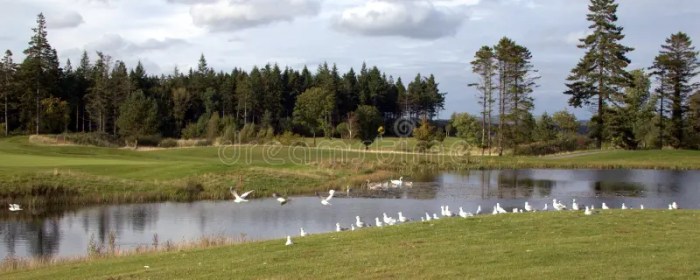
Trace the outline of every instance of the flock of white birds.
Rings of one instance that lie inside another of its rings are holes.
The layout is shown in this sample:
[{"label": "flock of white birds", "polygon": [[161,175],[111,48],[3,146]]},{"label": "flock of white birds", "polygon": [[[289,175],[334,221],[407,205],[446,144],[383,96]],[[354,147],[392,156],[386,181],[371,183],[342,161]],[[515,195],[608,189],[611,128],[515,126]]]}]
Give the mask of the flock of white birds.
[{"label": "flock of white birds", "polygon": [[[363,221],[360,216],[355,216],[355,222],[350,224],[350,227],[342,227],[340,223],[335,223],[336,232],[349,231],[354,231],[361,228],[374,226],[379,227],[391,226],[412,221],[411,219],[405,217],[402,212],[397,212],[397,218],[391,217],[385,211],[381,217],[374,217],[374,225]],[[420,222],[425,222],[442,218],[457,217],[467,218],[482,214],[482,208],[480,204],[474,213],[464,211],[463,207],[459,207],[459,211],[455,213],[450,210],[449,205],[442,205],[440,208],[440,215],[426,212],[425,215],[420,217]],[[385,183],[374,183],[366,182],[369,189],[384,188],[390,184],[394,187],[407,186],[402,177],[398,180],[391,180]],[[234,198],[235,203],[247,202],[246,197],[254,191],[249,191],[239,195],[231,186],[230,191]],[[538,212],[530,203],[526,201],[523,208],[513,208],[510,213],[515,213]],[[322,205],[327,206],[331,206],[330,200],[335,196],[335,190],[330,190],[327,196],[319,196]],[[552,199],[552,208],[557,211],[562,211],[570,209],[566,205],[556,199]],[[493,215],[509,213],[497,202],[493,207],[492,213]],[[273,193],[273,197],[283,206],[291,200],[288,197]],[[593,215],[595,213],[595,205],[583,207],[584,215]],[[571,211],[582,211],[579,205],[574,198],[570,207]],[[669,210],[678,210],[678,203],[673,202],[667,206]],[[294,244],[290,235],[288,234],[285,245],[288,246]],[[302,226],[299,237],[306,237],[308,234]],[[604,201],[601,206],[602,211],[611,209]],[[540,211],[549,211],[549,204],[546,203]],[[631,209],[622,202],[620,210]],[[640,204],[639,209],[644,210],[644,206]]]}]

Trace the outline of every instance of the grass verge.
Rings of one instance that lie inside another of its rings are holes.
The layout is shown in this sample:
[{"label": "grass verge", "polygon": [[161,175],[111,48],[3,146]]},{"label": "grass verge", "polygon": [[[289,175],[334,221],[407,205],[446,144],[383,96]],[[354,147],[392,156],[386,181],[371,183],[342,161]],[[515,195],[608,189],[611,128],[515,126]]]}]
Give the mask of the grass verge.
[{"label": "grass verge", "polygon": [[295,238],[293,246],[284,246],[284,239],[202,249],[191,249],[162,253],[150,253],[125,257],[104,258],[79,262],[65,263],[37,269],[0,273],[1,279],[231,279],[333,279],[342,278],[365,279],[446,279],[562,279],[594,278],[617,279],[649,279],[694,278],[700,276],[700,263],[697,258],[697,252],[700,248],[700,236],[695,225],[700,217],[700,212],[687,210],[673,211],[649,210],[614,210],[587,217],[580,212],[545,212],[530,214],[487,215],[468,219],[454,218],[425,223],[414,223],[386,228],[373,228],[350,232],[322,234]]}]

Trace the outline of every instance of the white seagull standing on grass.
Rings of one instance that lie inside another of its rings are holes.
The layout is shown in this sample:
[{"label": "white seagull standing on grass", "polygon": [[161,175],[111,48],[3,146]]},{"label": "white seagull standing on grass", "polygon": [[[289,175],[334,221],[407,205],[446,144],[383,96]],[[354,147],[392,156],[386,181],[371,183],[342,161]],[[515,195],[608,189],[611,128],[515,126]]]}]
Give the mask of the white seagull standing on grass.
[{"label": "white seagull standing on grass", "polygon": [[404,216],[403,216],[402,212],[398,212],[398,221],[402,223],[404,223],[408,221],[409,219]]},{"label": "white seagull standing on grass", "polygon": [[479,205],[476,211],[476,215],[478,215],[482,212],[481,205]]},{"label": "white seagull standing on grass", "polygon": [[324,205],[328,206],[332,205],[329,201],[333,198],[335,191],[336,190],[331,190],[330,189],[329,194],[326,198],[321,197],[321,204]]},{"label": "white seagull standing on grass", "polygon": [[292,237],[288,235],[287,238],[285,245],[285,246],[289,246],[294,244],[293,243],[291,238]]},{"label": "white seagull standing on grass", "polygon": [[587,206],[585,208],[584,214],[587,215],[592,215],[593,213],[591,209]]},{"label": "white seagull standing on grass", "polygon": [[577,204],[575,199],[573,199],[572,204],[572,210],[576,211],[580,210],[579,209],[578,202]]},{"label": "white seagull standing on grass", "polygon": [[300,229],[300,236],[302,237],[304,237],[308,234],[304,231],[303,227]]},{"label": "white seagull standing on grass", "polygon": [[248,202],[248,200],[246,200],[246,197],[253,192],[253,190],[246,192],[241,195],[238,194],[233,188],[234,187],[230,187],[230,191],[231,193],[234,197],[234,202],[237,203]]},{"label": "white seagull standing on grass", "polygon": [[601,209],[606,210],[610,209],[609,208],[605,202],[603,202],[601,208]]},{"label": "white seagull standing on grass", "polygon": [[365,227],[365,223],[360,220],[362,219],[358,216],[356,216],[356,221],[355,225],[359,228]]},{"label": "white seagull standing on grass", "polygon": [[529,204],[530,203],[526,201],[524,206],[524,210],[528,212],[532,212],[533,210],[532,206]]}]

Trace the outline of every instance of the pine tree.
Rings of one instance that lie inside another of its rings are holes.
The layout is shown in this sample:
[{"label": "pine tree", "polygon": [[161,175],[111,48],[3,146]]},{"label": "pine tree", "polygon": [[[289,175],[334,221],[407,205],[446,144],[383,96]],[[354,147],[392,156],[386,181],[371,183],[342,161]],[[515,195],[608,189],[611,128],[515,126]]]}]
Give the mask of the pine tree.
[{"label": "pine tree", "polygon": [[[27,129],[31,129],[31,125],[33,122],[35,134],[39,134],[41,125],[41,100],[45,97],[51,96],[58,85],[59,67],[58,58],[55,49],[52,48],[47,39],[46,22],[44,15],[41,12],[37,17],[37,27],[32,29],[34,33],[29,43],[29,47],[23,52],[26,56],[20,69],[25,91],[23,106],[24,119]],[[33,115],[33,120],[31,120],[31,115]]]},{"label": "pine tree", "polygon": [[489,149],[489,155],[491,151],[492,136],[492,123],[491,118],[494,104],[493,93],[497,88],[494,79],[496,75],[496,66],[495,55],[492,48],[488,46],[483,46],[480,50],[476,52],[474,59],[471,63],[472,67],[472,72],[478,76],[479,82],[470,84],[468,85],[476,88],[479,93],[479,103],[482,107],[481,141],[482,145],[482,156],[484,155],[485,149]]},{"label": "pine tree", "polygon": [[0,72],[2,81],[0,83],[2,86],[0,89],[2,92],[4,99],[4,116],[3,120],[5,137],[9,135],[9,128],[10,124],[8,115],[9,109],[9,96],[12,90],[12,84],[14,81],[14,77],[16,69],[16,65],[14,63],[12,58],[13,54],[10,50],[6,50],[5,55],[0,63]]},{"label": "pine tree", "polygon": [[580,40],[581,44],[577,47],[588,50],[566,80],[570,81],[567,85],[568,89],[565,94],[570,95],[569,104],[575,107],[579,107],[591,105],[597,106],[596,125],[593,130],[592,136],[596,141],[597,148],[601,148],[603,142],[606,138],[606,121],[605,112],[608,103],[620,102],[622,93],[621,89],[629,84],[630,76],[625,70],[631,61],[625,55],[634,49],[623,45],[619,42],[626,37],[622,34],[623,28],[616,25],[618,19],[616,14],[618,6],[614,0],[591,0],[587,20],[592,24],[588,27],[593,33]]},{"label": "pine tree", "polygon": [[113,135],[117,135],[117,125],[116,125],[121,105],[131,92],[132,86],[130,81],[125,63],[122,61],[117,61],[114,68],[112,70],[109,83],[110,87],[108,98],[109,106],[112,110]]},{"label": "pine tree", "polygon": [[[660,126],[663,131],[664,125],[663,125],[665,109],[670,112],[670,145],[677,149],[685,144],[687,102],[689,94],[698,88],[699,84],[693,81],[693,78],[698,75],[698,68],[700,64],[697,57],[698,53],[692,45],[692,41],[687,34],[680,32],[672,35],[666,40],[666,44],[662,45],[662,49],[656,58],[652,67],[660,85],[656,91],[659,96],[660,102],[659,108],[660,118]],[[663,134],[661,140],[663,144]],[[664,102],[668,99],[668,103]]]}]

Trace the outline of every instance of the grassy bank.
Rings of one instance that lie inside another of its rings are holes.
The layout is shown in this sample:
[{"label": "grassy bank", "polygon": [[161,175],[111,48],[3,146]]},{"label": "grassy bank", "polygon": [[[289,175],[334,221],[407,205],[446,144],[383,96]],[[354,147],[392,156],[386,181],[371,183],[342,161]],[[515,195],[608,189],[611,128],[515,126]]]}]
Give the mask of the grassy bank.
[{"label": "grassy bank", "polygon": [[373,228],[352,232],[322,234],[295,238],[294,246],[284,246],[284,240],[278,240],[212,248],[101,259],[63,264],[26,271],[18,271],[0,274],[1,279],[179,279],[185,277],[189,279],[271,279],[325,279],[348,278],[379,279],[439,278],[502,279],[507,278],[530,279],[570,279],[587,278],[624,279],[645,279],[692,278],[700,276],[700,264],[697,260],[697,252],[700,248],[700,235],[694,226],[700,218],[699,211],[629,211],[614,210],[587,217],[580,212],[552,212],[529,214],[488,215],[467,219],[455,218],[426,223],[415,223],[386,228]]},{"label": "grassy bank", "polygon": [[59,146],[30,143],[27,137],[0,138],[0,203],[14,202],[30,206],[51,203],[76,204],[159,201],[168,200],[221,199],[230,198],[228,187],[237,183],[239,176],[243,178],[242,189],[254,190],[253,197],[269,196],[273,191],[290,195],[311,193],[333,188],[342,189],[347,185],[357,187],[367,179],[381,180],[402,175],[414,175],[419,171],[446,171],[492,168],[629,168],[700,169],[700,151],[610,151],[586,152],[547,157],[485,157],[461,155],[408,153],[374,150],[366,151],[342,146],[340,141],[332,142],[318,148],[270,146],[199,147],[138,151],[123,149],[63,145]]}]

